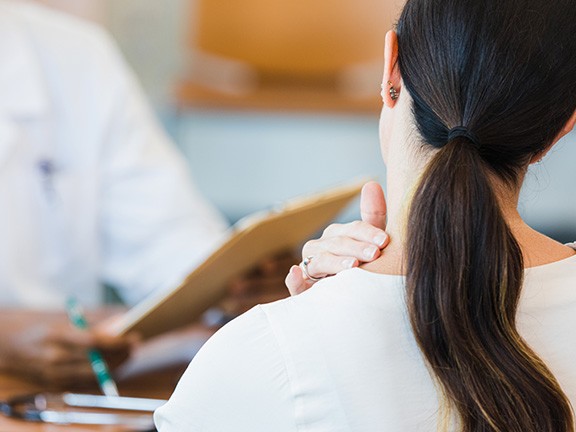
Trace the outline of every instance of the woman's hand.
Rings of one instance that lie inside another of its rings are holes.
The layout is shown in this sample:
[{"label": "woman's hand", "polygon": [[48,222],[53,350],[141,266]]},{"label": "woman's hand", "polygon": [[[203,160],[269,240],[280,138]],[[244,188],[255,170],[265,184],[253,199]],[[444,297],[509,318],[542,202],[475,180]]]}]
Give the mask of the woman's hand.
[{"label": "woman's hand", "polygon": [[[361,197],[361,214],[362,220],[344,224],[333,224],[327,227],[320,239],[308,241],[304,246],[302,252],[302,257],[308,261],[306,268],[309,276],[318,279],[335,274],[343,270],[357,266],[361,263],[373,261],[380,256],[382,250],[388,244],[389,240],[384,230],[386,226],[386,204],[383,191],[380,185],[375,182],[370,182],[363,186]],[[284,281],[291,295],[299,294],[312,286],[316,282],[305,274],[301,266],[293,265]]]},{"label": "woman's hand", "polygon": [[225,318],[231,318],[245,312],[257,304],[269,303],[287,297],[284,281],[287,273],[292,266],[300,261],[297,253],[284,253],[264,260],[257,266],[250,271],[230,282],[228,286],[228,295],[219,305],[220,311],[224,314]]},{"label": "woman's hand", "polygon": [[[307,242],[302,249],[302,257],[313,257],[308,266],[309,275],[319,278],[335,274],[345,269],[357,266],[361,263],[375,260],[389,241],[384,229],[386,222],[386,204],[381,186],[375,182],[369,182],[362,188],[361,203],[362,220],[346,224],[333,224],[326,229],[320,239]],[[286,297],[283,281],[293,296],[311,287],[315,283],[303,274],[301,267],[295,265],[300,259],[293,254],[285,254],[265,260],[255,268],[230,283],[226,299],[220,303],[219,309],[225,319],[239,315],[259,303],[266,303]]]},{"label": "woman's hand", "polygon": [[17,374],[49,386],[64,387],[95,384],[95,377],[88,359],[88,350],[97,349],[102,353],[111,368],[117,366],[128,357],[134,341],[128,338],[119,338],[108,336],[89,330],[82,330],[75,328],[69,323],[65,313],[53,313],[22,311],[2,311],[0,318],[0,369],[8,372]]}]

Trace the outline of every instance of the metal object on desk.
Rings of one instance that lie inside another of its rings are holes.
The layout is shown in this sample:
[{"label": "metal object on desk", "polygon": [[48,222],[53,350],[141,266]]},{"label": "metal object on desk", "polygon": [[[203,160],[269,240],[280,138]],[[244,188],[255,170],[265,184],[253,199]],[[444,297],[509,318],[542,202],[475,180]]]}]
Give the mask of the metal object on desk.
[{"label": "metal object on desk", "polygon": [[59,424],[114,425],[125,426],[139,430],[153,430],[153,423],[152,412],[164,404],[167,400],[129,397],[112,397],[96,395],[69,393],[36,393],[10,398],[9,400],[0,402],[0,412],[9,417],[34,422],[39,422]]}]

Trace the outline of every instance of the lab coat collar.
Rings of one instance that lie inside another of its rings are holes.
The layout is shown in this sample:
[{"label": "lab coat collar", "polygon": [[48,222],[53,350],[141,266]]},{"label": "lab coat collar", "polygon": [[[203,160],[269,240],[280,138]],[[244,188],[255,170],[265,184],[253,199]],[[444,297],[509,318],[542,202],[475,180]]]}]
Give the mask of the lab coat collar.
[{"label": "lab coat collar", "polygon": [[47,111],[48,104],[46,84],[42,77],[42,69],[31,41],[26,33],[27,29],[18,15],[18,11],[14,11],[3,2],[0,2],[0,59],[2,59],[2,67],[0,67],[0,114],[21,118],[37,117]]}]

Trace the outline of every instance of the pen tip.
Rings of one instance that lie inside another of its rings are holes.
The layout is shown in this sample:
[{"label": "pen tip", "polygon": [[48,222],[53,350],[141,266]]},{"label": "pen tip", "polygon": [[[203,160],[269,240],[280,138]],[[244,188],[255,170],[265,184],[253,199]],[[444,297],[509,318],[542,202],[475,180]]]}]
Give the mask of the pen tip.
[{"label": "pen tip", "polygon": [[113,381],[106,381],[106,382],[102,384],[102,390],[105,395],[109,397],[118,397],[119,395],[118,389],[116,385]]}]

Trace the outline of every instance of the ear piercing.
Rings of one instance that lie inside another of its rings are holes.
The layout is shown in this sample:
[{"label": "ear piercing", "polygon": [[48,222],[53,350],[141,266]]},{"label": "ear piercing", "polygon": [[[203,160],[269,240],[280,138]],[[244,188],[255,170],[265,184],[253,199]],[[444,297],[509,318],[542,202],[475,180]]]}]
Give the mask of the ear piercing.
[{"label": "ear piercing", "polygon": [[392,82],[390,81],[388,81],[389,89],[389,93],[392,100],[394,101],[398,99],[399,95],[398,91],[394,88]]},{"label": "ear piercing", "polygon": [[[389,92],[390,98],[394,101],[398,99],[399,97],[399,91],[396,90],[393,86],[392,82],[388,80],[387,84],[389,87]],[[384,90],[384,84],[381,84],[381,89]]]}]

